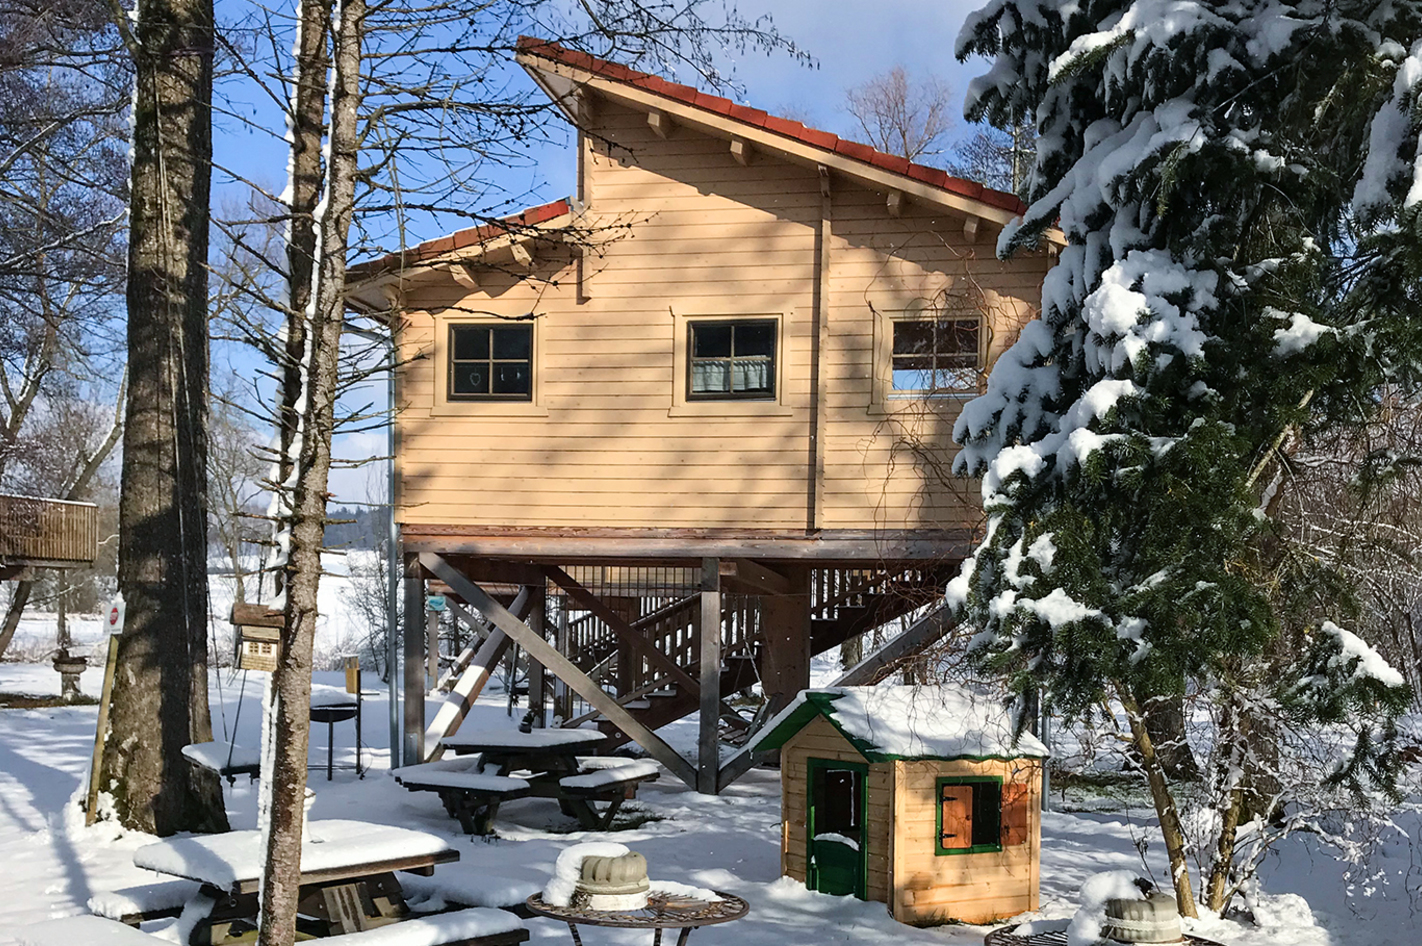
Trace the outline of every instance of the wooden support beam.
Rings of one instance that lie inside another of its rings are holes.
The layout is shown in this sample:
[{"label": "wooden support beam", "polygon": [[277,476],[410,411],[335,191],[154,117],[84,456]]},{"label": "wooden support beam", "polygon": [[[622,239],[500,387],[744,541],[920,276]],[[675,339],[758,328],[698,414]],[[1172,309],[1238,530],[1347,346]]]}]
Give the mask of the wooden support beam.
[{"label": "wooden support beam", "polygon": [[[424,758],[425,702],[426,697],[424,656],[425,648],[422,617],[424,609],[423,578],[417,556],[406,555],[403,583],[403,639],[404,729],[400,759],[411,765]],[[396,762],[392,760],[391,766],[396,768]]]},{"label": "wooden support beam", "polygon": [[447,606],[457,622],[463,623],[470,631],[471,637],[469,644],[463,649],[449,669],[443,674],[435,688],[440,691],[448,692],[470,664],[479,648],[488,636],[488,631],[481,622],[477,621],[472,614],[451,596],[447,600]]},{"label": "wooden support beam", "polygon": [[532,266],[533,256],[524,241],[515,240],[510,243],[510,250],[515,261],[519,265],[525,267]]},{"label": "wooden support beam", "polygon": [[538,636],[527,626],[436,553],[420,553],[419,560],[423,567],[446,582],[499,629],[526,649],[552,673],[561,679],[612,723],[641,745],[651,756],[689,786],[696,786],[698,772],[663,740],[634,717],[567,658]]},{"label": "wooden support beam", "polygon": [[[457,731],[511,645],[511,640],[504,632],[495,628],[477,649],[452,690],[441,705],[425,736],[426,753],[423,761],[437,761],[444,753],[443,740]],[[510,613],[521,619],[528,612],[530,596],[525,586],[510,606]],[[460,608],[455,613],[465,615],[473,627],[472,616]]]},{"label": "wooden support beam", "polygon": [[900,635],[887,642],[833,682],[832,686],[859,686],[875,684],[889,674],[899,662],[936,642],[956,623],[949,608],[940,607],[921,618]]},{"label": "wooden support beam", "polygon": [[439,667],[439,613],[427,610],[425,616],[425,628],[427,652],[426,663],[426,690],[433,689],[436,685],[440,678]]},{"label": "wooden support beam", "polygon": [[720,767],[718,729],[720,710],[721,644],[721,600],[719,559],[706,557],[703,561],[700,600],[700,702],[699,721],[697,791],[706,794],[716,794]]},{"label": "wooden support beam", "polygon": [[830,179],[829,170],[826,165],[817,165],[817,170],[821,197],[828,199],[831,195]]},{"label": "wooden support beam", "polygon": [[887,196],[886,205],[889,216],[896,218],[901,217],[905,205],[907,201],[902,191],[896,190],[891,190]]},{"label": "wooden support beam", "polygon": [[671,658],[656,648],[643,634],[638,632],[628,621],[560,568],[556,566],[545,566],[544,571],[549,580],[564,590],[572,600],[590,612],[609,627],[620,640],[640,656],[667,674],[693,694],[700,693],[697,681]]},{"label": "wooden support beam", "polygon": [[[542,728],[546,725],[545,708],[545,676],[543,664],[530,654],[528,658],[528,709],[533,715],[532,725],[536,728]],[[546,583],[541,582],[532,589],[530,614],[527,621],[532,631],[546,641]]]},{"label": "wooden support beam", "polygon": [[750,144],[743,139],[737,137],[733,137],[730,142],[729,150],[734,160],[742,166],[749,166],[753,156],[753,150]]},{"label": "wooden support beam", "polygon": [[453,262],[444,267],[439,267],[449,273],[457,285],[471,291],[475,291],[481,288],[477,269],[473,264],[464,262]]},{"label": "wooden support beam", "polygon": [[757,595],[782,595],[790,592],[790,582],[781,572],[747,559],[724,559],[721,564],[720,574],[724,588],[733,593]]},{"label": "wooden support beam", "polygon": [[652,130],[659,138],[666,139],[670,136],[673,126],[670,117],[664,112],[655,109],[648,112],[647,123]]},{"label": "wooden support beam", "polygon": [[970,243],[976,242],[979,228],[980,218],[973,216],[969,216],[964,219],[963,232],[965,240]]},{"label": "wooden support beam", "polygon": [[787,593],[761,598],[761,683],[767,702],[767,712],[773,715],[790,703],[810,682],[811,634],[811,568],[803,565],[785,566]]},{"label": "wooden support beam", "polygon": [[597,103],[596,96],[586,87],[580,89],[574,94],[575,108],[579,124],[585,128],[593,121],[597,113]]}]

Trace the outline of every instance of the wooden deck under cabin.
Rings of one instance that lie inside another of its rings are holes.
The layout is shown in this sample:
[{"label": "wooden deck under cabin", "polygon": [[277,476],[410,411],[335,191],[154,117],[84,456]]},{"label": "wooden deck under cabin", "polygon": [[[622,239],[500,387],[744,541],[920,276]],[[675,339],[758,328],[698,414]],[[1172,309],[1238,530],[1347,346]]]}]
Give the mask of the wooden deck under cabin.
[{"label": "wooden deck under cabin", "polygon": [[27,568],[65,568],[91,565],[98,555],[98,509],[94,504],[23,496],[0,495],[0,573]]}]

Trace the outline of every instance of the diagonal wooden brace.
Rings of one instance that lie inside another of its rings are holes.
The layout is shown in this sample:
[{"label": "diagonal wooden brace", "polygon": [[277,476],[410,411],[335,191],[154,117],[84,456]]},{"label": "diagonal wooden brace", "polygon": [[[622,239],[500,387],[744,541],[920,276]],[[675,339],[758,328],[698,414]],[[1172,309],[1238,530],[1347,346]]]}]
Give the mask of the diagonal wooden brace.
[{"label": "diagonal wooden brace", "polygon": [[451,565],[438,553],[422,552],[419,556],[420,566],[447,583],[456,593],[577,693],[583,699],[644,748],[648,754],[689,786],[696,786],[697,771],[668,744],[619,705],[614,697],[603,690],[566,657]]}]

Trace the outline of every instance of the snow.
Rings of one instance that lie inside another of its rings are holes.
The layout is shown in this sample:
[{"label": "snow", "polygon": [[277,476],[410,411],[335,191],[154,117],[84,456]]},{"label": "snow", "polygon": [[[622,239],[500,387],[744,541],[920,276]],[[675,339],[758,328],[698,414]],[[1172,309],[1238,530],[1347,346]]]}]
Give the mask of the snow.
[{"label": "snow", "polygon": [[822,833],[814,836],[813,842],[828,842],[837,843],[856,851],[860,849],[859,841],[836,833]]},{"label": "snow", "polygon": [[511,913],[498,909],[473,908],[453,912],[415,918],[359,932],[323,938],[320,942],[329,946],[438,946],[515,931],[524,928],[524,923]]},{"label": "snow", "polygon": [[159,941],[147,934],[115,921],[93,916],[77,916],[33,925],[19,931],[20,941],[25,946],[156,946]]},{"label": "snow", "polygon": [[1356,679],[1371,678],[1377,680],[1387,687],[1402,687],[1406,685],[1405,679],[1399,671],[1389,665],[1384,657],[1359,637],[1329,621],[1323,621],[1321,632],[1336,638],[1341,652],[1329,662],[1344,669],[1356,660],[1352,675]]},{"label": "snow", "polygon": [[423,765],[398,768],[393,774],[399,782],[420,786],[430,786],[488,792],[515,792],[529,789],[530,784],[526,779],[484,774],[469,770],[463,771],[437,770],[422,772]]},{"label": "snow", "polygon": [[681,897],[708,902],[719,902],[723,899],[714,891],[707,888],[669,881],[663,881],[651,880],[648,893],[649,897],[659,896],[670,897]]},{"label": "snow", "polygon": [[582,864],[585,859],[591,857],[618,857],[630,853],[630,849],[621,843],[602,841],[594,841],[574,845],[565,849],[558,855],[552,876],[542,891],[542,901],[552,906],[564,907],[570,904],[578,883],[581,879]]},{"label": "snow", "polygon": [[311,704],[313,708],[354,705],[357,701],[357,695],[347,691],[342,687],[318,684],[313,684],[311,688]]},{"label": "snow", "polygon": [[868,687],[840,687],[803,691],[762,730],[768,735],[807,704],[807,694],[828,696],[831,721],[847,736],[867,746],[874,752],[906,759],[921,758],[1048,757],[1048,749],[1028,732],[1014,740],[1011,718],[1002,706],[990,698],[953,686],[882,686]]},{"label": "snow", "polygon": [[[987,927],[955,925],[920,931],[894,922],[881,904],[815,893],[780,874],[780,780],[776,770],[755,769],[719,796],[701,796],[666,775],[641,789],[636,805],[655,819],[612,836],[648,857],[655,892],[676,883],[701,891],[722,890],[748,899],[752,910],[743,921],[701,929],[692,940],[706,946],[777,946],[805,942],[835,946],[981,946]],[[132,852],[155,838],[101,823],[87,829],[71,798],[82,787],[88,768],[96,710],[91,706],[0,712],[0,861],[13,867],[0,873],[0,946],[10,946],[35,923],[83,912],[90,897],[157,879],[132,865]],[[1296,834],[1265,860],[1259,892],[1249,900],[1259,926],[1207,916],[1189,926],[1190,932],[1232,946],[1396,946],[1422,939],[1411,901],[1418,895],[1416,865],[1422,862],[1422,819],[1413,800],[1394,814],[1396,830],[1387,835],[1366,871],[1349,871],[1313,834]],[[334,782],[321,781],[313,819],[345,818],[415,828],[443,839],[461,854],[461,861],[438,866],[430,878],[398,874],[416,909],[425,912],[450,905],[501,906],[517,903],[544,886],[559,854],[571,844],[609,836],[582,830],[549,799],[527,798],[503,804],[494,840],[467,839],[431,793],[409,793],[390,779],[338,771]],[[1042,814],[1041,911],[1018,918],[1061,928],[1076,910],[1080,885],[1091,875],[1112,869],[1143,873],[1168,889],[1168,874],[1149,803],[1102,797],[1105,811]],[[0,691],[57,690],[57,675],[45,665],[0,664]],[[386,705],[380,697],[365,699],[366,759],[386,768]],[[471,711],[470,726],[514,729],[518,717],[506,717],[506,694],[495,689],[481,697]],[[241,780],[223,788],[234,827],[254,826],[256,788]],[[239,687],[214,675],[214,718],[234,718]],[[248,686],[237,740],[254,745],[258,731],[257,694]],[[567,927],[549,919],[526,920],[534,943],[567,943]],[[695,718],[659,730],[675,747],[695,746]],[[814,661],[815,680],[831,679],[836,668],[825,656]],[[57,946],[105,946],[103,939],[70,936]],[[646,940],[613,933],[601,942],[635,944]],[[1057,751],[1070,751],[1070,732],[1056,731]],[[338,761],[353,761],[353,745],[338,743]],[[84,680],[96,692],[101,673],[90,670]],[[320,682],[339,683],[340,673],[317,673]],[[323,764],[325,746],[312,749]]]},{"label": "snow", "polygon": [[207,742],[185,745],[182,750],[183,756],[193,762],[214,772],[218,772],[228,767],[244,767],[260,765],[261,757],[258,751],[218,742]]},{"label": "snow", "polygon": [[[353,820],[334,819],[307,822],[310,840],[302,839],[301,860],[303,872],[330,871],[369,863],[442,854],[452,849],[450,842],[436,835],[404,828]],[[133,853],[135,867],[205,882],[224,889],[259,878],[261,873],[260,835],[258,831],[234,831],[226,834],[171,838],[146,845]]]},{"label": "snow", "polygon": [[469,730],[461,728],[456,734],[444,739],[445,748],[456,750],[473,746],[486,746],[490,748],[539,750],[576,745],[589,745],[604,741],[607,737],[599,731],[592,729],[558,729],[554,728],[536,729],[525,734],[516,729],[498,730]]},{"label": "snow", "polygon": [[175,880],[133,886],[114,890],[98,892],[87,901],[87,908],[96,915],[118,920],[125,916],[180,908],[198,892],[198,884],[189,881]]},{"label": "snow", "polygon": [[1289,326],[1275,330],[1273,334],[1274,342],[1274,356],[1282,358],[1303,352],[1325,335],[1336,331],[1332,327],[1316,322],[1303,313],[1277,313],[1277,317],[1289,319]]},{"label": "snow", "polygon": [[1139,883],[1141,879],[1136,873],[1124,869],[1098,873],[1090,877],[1081,886],[1079,897],[1080,906],[1072,918],[1067,930],[1068,946],[1095,946],[1101,939],[1107,901],[1112,899],[1139,900],[1146,899]]},{"label": "snow", "polygon": [[649,761],[631,761],[624,764],[600,768],[596,771],[578,775],[563,777],[558,781],[561,786],[572,789],[595,789],[615,784],[627,779],[640,778],[657,775],[660,771],[660,767],[657,763]]}]

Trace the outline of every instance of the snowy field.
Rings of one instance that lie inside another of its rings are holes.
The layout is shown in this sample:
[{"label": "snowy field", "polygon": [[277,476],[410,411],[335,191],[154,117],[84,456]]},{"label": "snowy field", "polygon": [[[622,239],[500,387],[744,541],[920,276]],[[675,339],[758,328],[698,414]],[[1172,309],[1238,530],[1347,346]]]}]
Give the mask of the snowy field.
[{"label": "snowy field", "polygon": [[[698,946],[785,946],[789,944],[980,944],[985,929],[963,925],[920,931],[892,922],[883,905],[815,894],[779,876],[779,782],[775,771],[755,770],[721,797],[699,797],[668,776],[643,787],[636,804],[648,820],[634,828],[600,836],[580,831],[549,799],[525,799],[505,804],[496,823],[501,837],[490,842],[462,837],[433,794],[407,794],[388,777],[387,702],[371,697],[364,712],[365,757],[376,767],[362,782],[348,769],[327,783],[323,769],[311,771],[315,818],[350,818],[423,829],[455,838],[463,860],[437,870],[436,877],[500,877],[542,884],[560,850],[572,842],[602,837],[617,840],[647,855],[653,878],[727,890],[751,902],[748,919],[698,931]],[[0,944],[9,944],[17,926],[80,912],[92,893],[158,878],[131,866],[132,851],[152,839],[102,825],[86,829],[73,802],[85,782],[96,716],[94,706],[38,710],[0,710],[0,864]],[[1195,932],[1234,946],[1397,946],[1422,942],[1422,851],[1400,832],[1388,845],[1374,875],[1349,880],[1336,862],[1305,838],[1292,842],[1268,862],[1256,911],[1261,927],[1209,919],[1196,925]],[[1043,915],[1069,916],[1081,881],[1099,871],[1124,868],[1164,878],[1164,860],[1146,809],[1044,816],[1042,879]],[[260,679],[253,673],[243,693],[240,675],[225,672],[213,678],[214,722],[219,735],[238,718],[238,744],[256,746]],[[56,693],[58,677],[47,665],[2,664],[0,692]],[[255,787],[242,780],[225,795],[233,827],[255,826]],[[515,726],[500,692],[484,696],[472,713],[471,726]],[[587,930],[590,943],[644,944],[645,931]],[[536,919],[529,923],[534,943],[567,943],[566,927]],[[352,726],[336,726],[336,762],[353,762]],[[678,723],[663,733],[682,746],[694,741],[694,726]],[[325,763],[326,727],[313,732],[312,762]],[[1398,827],[1415,839],[1422,831],[1422,820],[1413,815]],[[98,692],[101,675],[93,669],[82,680],[86,693]],[[318,682],[341,685],[339,674],[318,674]],[[380,688],[372,674],[365,687]]]}]

